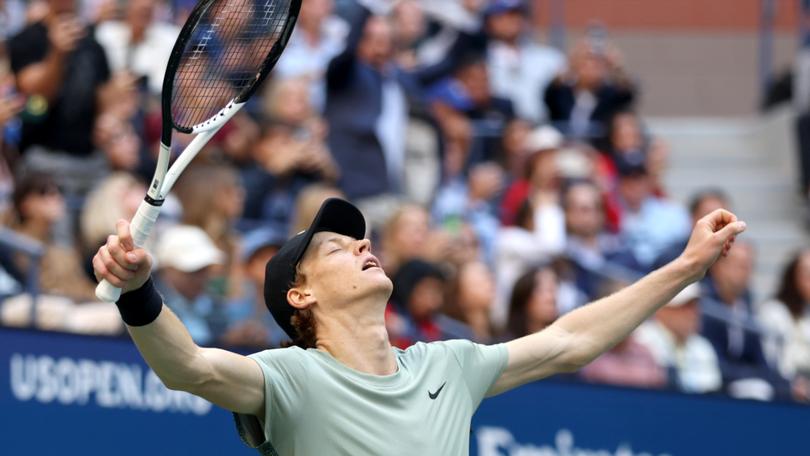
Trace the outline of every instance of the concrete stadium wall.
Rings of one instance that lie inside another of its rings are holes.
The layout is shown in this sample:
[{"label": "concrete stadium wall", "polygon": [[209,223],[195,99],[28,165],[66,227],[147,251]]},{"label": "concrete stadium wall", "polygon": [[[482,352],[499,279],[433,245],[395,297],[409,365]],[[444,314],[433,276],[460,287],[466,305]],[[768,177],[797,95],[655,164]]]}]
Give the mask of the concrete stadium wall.
[{"label": "concrete stadium wall", "polygon": [[[645,114],[659,116],[747,116],[756,112],[761,97],[758,72],[761,0],[679,0],[674,2],[663,0],[566,0],[559,2],[564,8],[555,15],[565,23],[567,45],[582,38],[589,23],[595,20],[607,26],[609,38],[623,50],[629,69],[642,83],[641,108]],[[780,72],[792,65],[798,41],[798,0],[775,0],[772,72]],[[541,40],[547,38],[554,14],[552,0],[535,0],[534,19]]]}]

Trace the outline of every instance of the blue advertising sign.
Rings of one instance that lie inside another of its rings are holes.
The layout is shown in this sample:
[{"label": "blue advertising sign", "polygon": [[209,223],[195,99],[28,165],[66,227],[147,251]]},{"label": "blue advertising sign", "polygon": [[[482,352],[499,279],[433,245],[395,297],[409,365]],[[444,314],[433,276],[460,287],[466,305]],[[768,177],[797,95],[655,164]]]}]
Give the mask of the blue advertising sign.
[{"label": "blue advertising sign", "polygon": [[[239,441],[229,413],[193,395],[167,390],[142,360],[131,341],[9,329],[0,329],[0,455],[34,455],[56,453],[67,455],[245,455],[256,454]],[[733,400],[715,396],[689,396],[672,393],[544,381],[484,401],[473,419],[471,454],[482,456],[633,456],[734,455],[810,455],[810,407]]]},{"label": "blue advertising sign", "polygon": [[110,339],[61,334],[0,329],[0,455],[34,455],[55,453],[69,455],[212,455],[216,454],[249,455],[257,454],[240,442],[230,413],[190,394],[168,390],[145,364],[130,339]]},{"label": "blue advertising sign", "polygon": [[764,403],[732,399],[718,396],[694,395],[550,381],[525,386],[483,402],[473,419],[473,437],[471,454],[482,456],[610,456],[777,455],[810,455],[810,407],[790,404]]}]

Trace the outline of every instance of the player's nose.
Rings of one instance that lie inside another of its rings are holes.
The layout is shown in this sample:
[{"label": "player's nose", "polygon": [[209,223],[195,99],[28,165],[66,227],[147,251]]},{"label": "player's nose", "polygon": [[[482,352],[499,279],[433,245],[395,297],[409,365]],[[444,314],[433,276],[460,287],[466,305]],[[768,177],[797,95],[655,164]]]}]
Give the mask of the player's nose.
[{"label": "player's nose", "polygon": [[359,255],[368,251],[370,251],[371,247],[371,241],[367,239],[360,239],[362,240],[357,240],[355,243],[355,254]]}]

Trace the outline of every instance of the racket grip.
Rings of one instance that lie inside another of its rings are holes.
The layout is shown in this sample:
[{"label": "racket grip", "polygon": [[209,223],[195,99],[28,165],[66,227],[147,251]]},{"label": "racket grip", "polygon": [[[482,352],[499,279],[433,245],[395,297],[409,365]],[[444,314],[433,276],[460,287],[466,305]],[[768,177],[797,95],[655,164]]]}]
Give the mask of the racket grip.
[{"label": "racket grip", "polygon": [[[142,247],[145,242],[148,238],[161,210],[160,206],[155,206],[144,201],[140,205],[130,224],[130,230],[136,247]],[[95,293],[97,298],[102,301],[113,303],[117,302],[121,294],[121,289],[111,284],[107,280],[102,280],[96,288]]]}]

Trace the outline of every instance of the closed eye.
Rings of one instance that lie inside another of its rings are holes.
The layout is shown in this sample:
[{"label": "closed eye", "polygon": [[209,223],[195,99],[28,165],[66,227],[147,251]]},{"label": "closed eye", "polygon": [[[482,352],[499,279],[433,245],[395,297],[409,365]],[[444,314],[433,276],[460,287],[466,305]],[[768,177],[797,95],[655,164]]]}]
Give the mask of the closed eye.
[{"label": "closed eye", "polygon": [[334,249],[328,252],[327,255],[329,255],[333,254],[337,252],[339,252],[343,249],[337,248],[339,249]]}]

